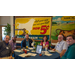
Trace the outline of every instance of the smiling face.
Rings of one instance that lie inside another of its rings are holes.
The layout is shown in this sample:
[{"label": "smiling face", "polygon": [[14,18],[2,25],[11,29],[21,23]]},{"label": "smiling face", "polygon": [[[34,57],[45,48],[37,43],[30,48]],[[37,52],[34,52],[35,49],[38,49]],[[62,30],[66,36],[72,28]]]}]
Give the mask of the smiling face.
[{"label": "smiling face", "polygon": [[29,35],[27,34],[26,33],[25,37],[28,41],[29,38]]},{"label": "smiling face", "polygon": [[43,39],[46,43],[47,38],[45,35],[43,38]]},{"label": "smiling face", "polygon": [[59,35],[58,38],[58,42],[61,42],[63,40],[63,36],[61,35]]},{"label": "smiling face", "polygon": [[12,37],[13,42],[16,42],[16,37]]},{"label": "smiling face", "polygon": [[66,41],[68,45],[73,45],[71,44],[75,43],[75,40],[70,36],[71,37],[67,37],[66,40]]},{"label": "smiling face", "polygon": [[7,35],[4,40],[5,40],[6,43],[8,43],[10,38],[8,35]]}]

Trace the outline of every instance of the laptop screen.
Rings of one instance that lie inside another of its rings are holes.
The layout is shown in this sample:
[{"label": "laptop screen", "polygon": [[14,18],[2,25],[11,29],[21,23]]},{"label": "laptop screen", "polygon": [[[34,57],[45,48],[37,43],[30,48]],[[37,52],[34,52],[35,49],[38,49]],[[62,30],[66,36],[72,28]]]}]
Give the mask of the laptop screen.
[{"label": "laptop screen", "polygon": [[39,53],[40,54],[42,50],[42,46],[41,45],[37,45],[36,52],[37,53]]}]

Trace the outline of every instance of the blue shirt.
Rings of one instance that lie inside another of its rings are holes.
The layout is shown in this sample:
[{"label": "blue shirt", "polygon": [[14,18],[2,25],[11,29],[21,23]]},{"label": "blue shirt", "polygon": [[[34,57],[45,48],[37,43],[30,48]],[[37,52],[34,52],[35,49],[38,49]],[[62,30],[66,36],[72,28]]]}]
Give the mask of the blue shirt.
[{"label": "blue shirt", "polygon": [[30,47],[29,46],[29,41],[30,40],[26,41],[26,46]]}]

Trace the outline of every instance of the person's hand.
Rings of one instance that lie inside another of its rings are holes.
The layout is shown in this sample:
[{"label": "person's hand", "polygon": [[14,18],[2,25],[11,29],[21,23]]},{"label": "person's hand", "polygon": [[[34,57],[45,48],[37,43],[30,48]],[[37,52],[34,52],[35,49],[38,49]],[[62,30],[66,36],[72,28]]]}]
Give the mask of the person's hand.
[{"label": "person's hand", "polygon": [[12,51],[12,55],[14,52],[15,51]]},{"label": "person's hand", "polygon": [[55,51],[55,49],[51,49],[54,51]]},{"label": "person's hand", "polygon": [[51,46],[50,49],[51,50],[52,50]]},{"label": "person's hand", "polygon": [[9,59],[12,59],[12,56],[10,56]]}]

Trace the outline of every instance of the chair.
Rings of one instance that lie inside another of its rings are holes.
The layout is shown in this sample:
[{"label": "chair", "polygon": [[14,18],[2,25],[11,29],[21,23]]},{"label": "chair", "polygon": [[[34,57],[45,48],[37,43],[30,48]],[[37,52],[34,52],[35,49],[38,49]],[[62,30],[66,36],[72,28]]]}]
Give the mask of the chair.
[{"label": "chair", "polygon": [[21,42],[21,48],[23,48],[22,43],[23,43],[23,39]]}]

